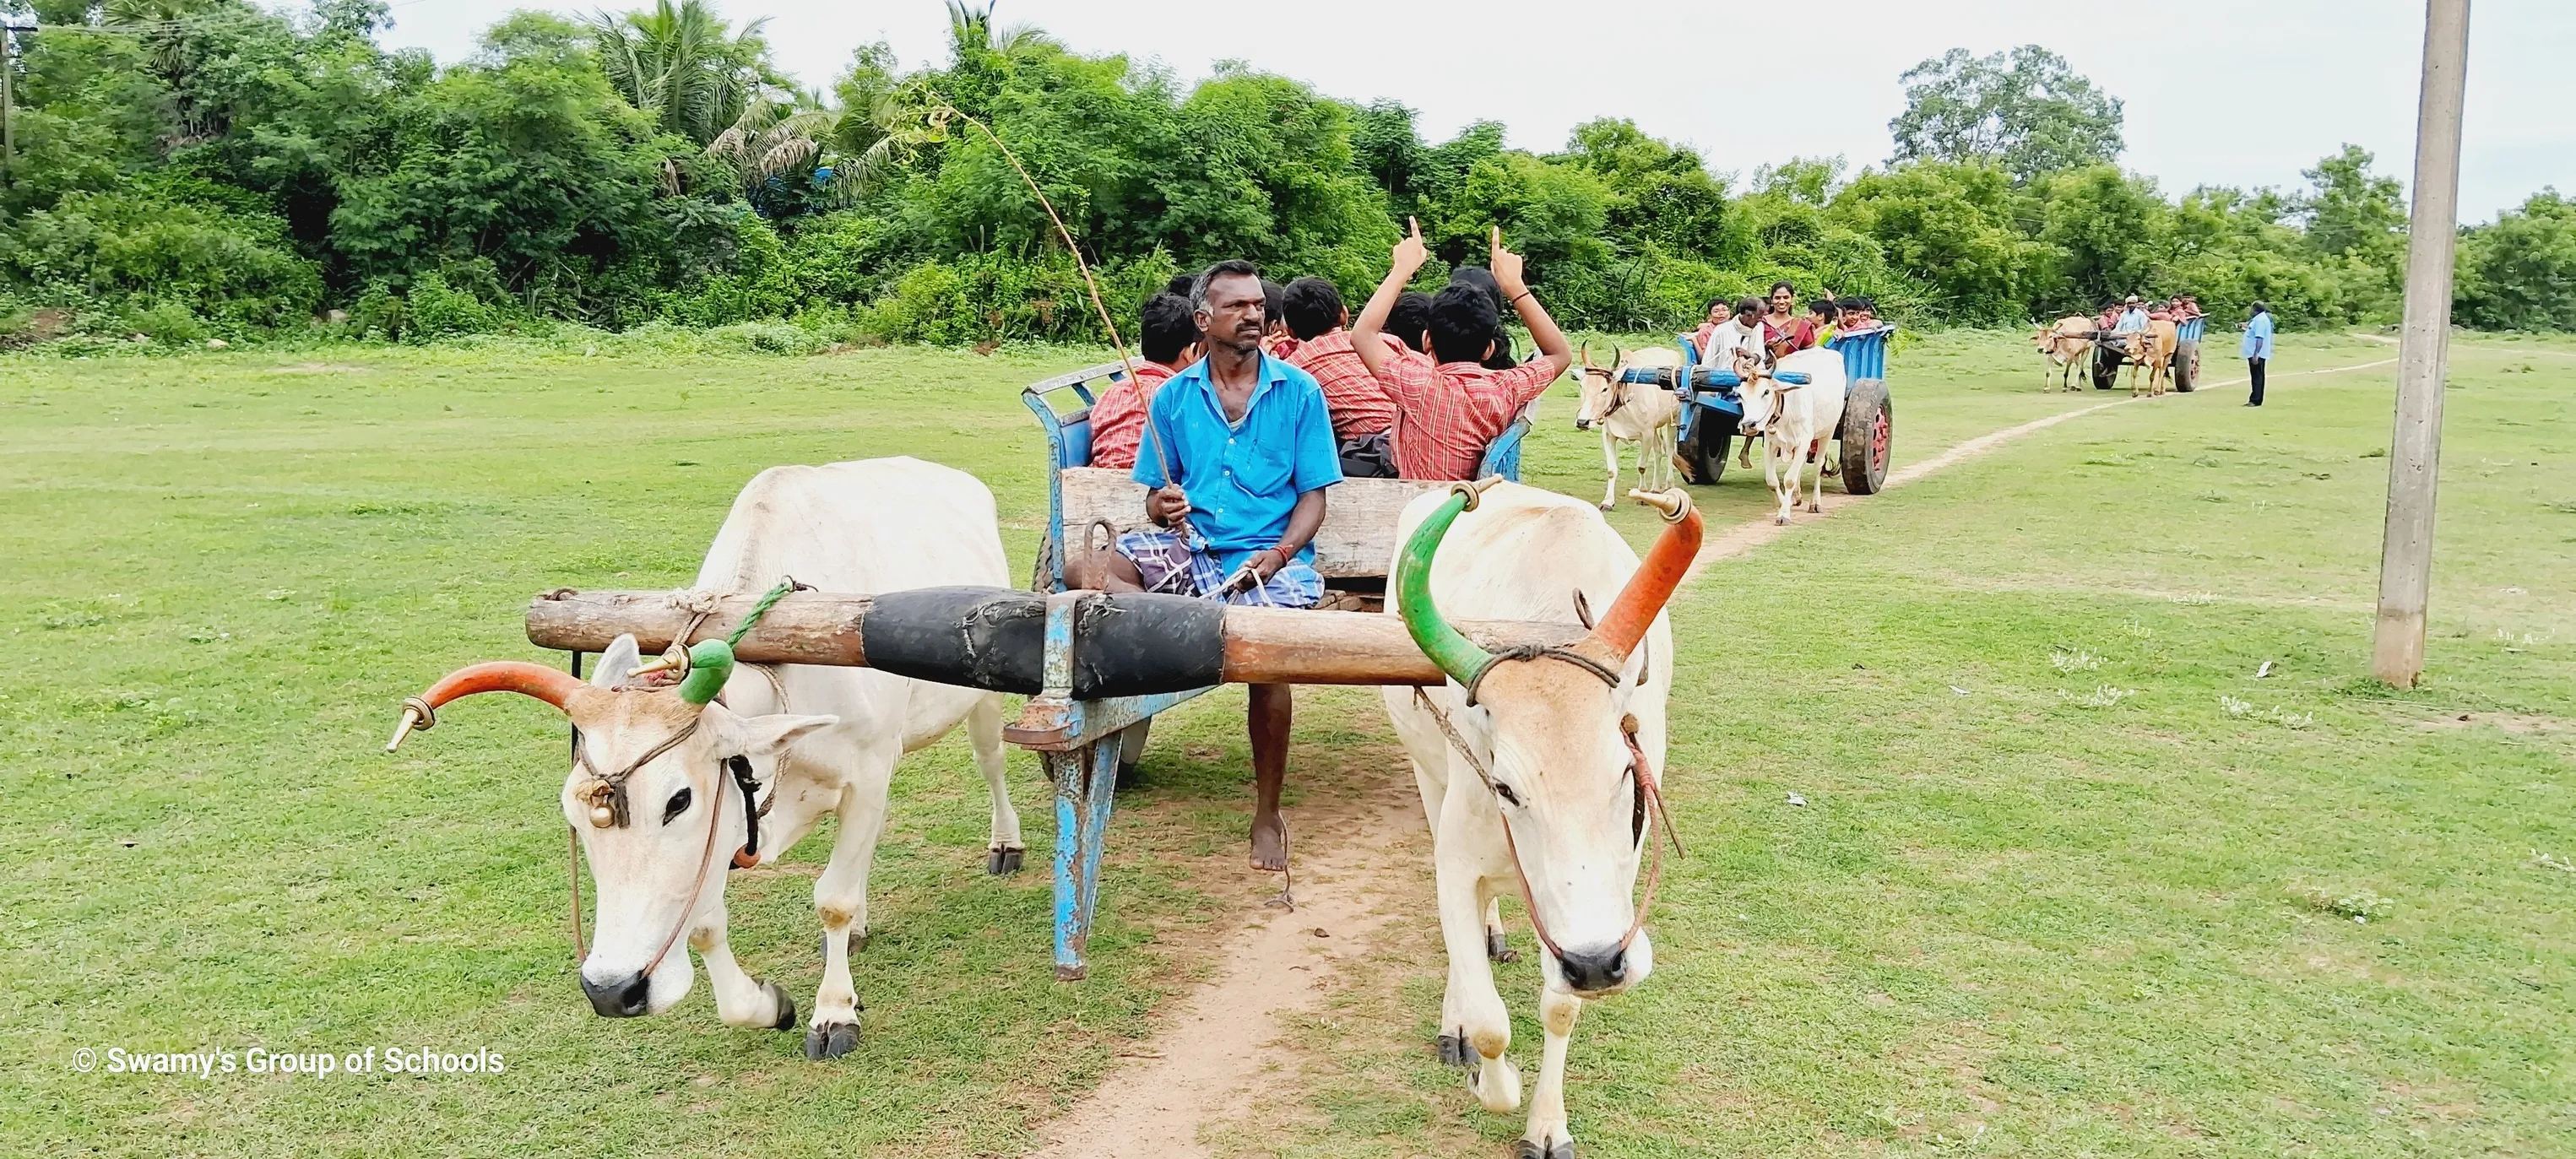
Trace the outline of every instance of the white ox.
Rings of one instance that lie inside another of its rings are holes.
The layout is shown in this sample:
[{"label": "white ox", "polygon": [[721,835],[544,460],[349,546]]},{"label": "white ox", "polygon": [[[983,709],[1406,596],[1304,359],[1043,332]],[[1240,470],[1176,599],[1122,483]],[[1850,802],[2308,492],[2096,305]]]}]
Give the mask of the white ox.
[{"label": "white ox", "polygon": [[1681,404],[1673,386],[1623,381],[1628,370],[1667,370],[1679,375],[1682,358],[1678,350],[1664,347],[1648,347],[1622,353],[1614,349],[1614,364],[1608,368],[1592,364],[1586,347],[1580,366],[1581,401],[1575,425],[1578,432],[1599,426],[1607,476],[1605,496],[1599,506],[1606,511],[1615,505],[1621,471],[1617,447],[1624,442],[1638,445],[1639,487],[1659,491],[1672,486]]},{"label": "white ox", "polygon": [[[1744,409],[1739,429],[1748,437],[1759,436],[1765,441],[1765,480],[1781,503],[1774,522],[1786,525],[1800,500],[1807,465],[1822,457],[1822,441],[1836,437],[1846,400],[1846,370],[1840,352],[1813,347],[1782,356],[1772,366],[1739,351],[1735,366],[1743,384],[1738,393]],[[1806,492],[1808,512],[1821,512],[1822,466],[1813,492]],[[1808,380],[1801,384],[1783,383],[1775,376],[1780,372],[1804,373]]]},{"label": "white ox", "polygon": [[[1666,747],[1666,709],[1674,662],[1669,619],[1660,612],[1697,549],[1700,523],[1680,491],[1667,493],[1680,522],[1668,528],[1644,564],[1591,505],[1543,490],[1498,482],[1452,523],[1457,491],[1419,496],[1401,515],[1390,614],[1403,616],[1416,642],[1454,678],[1419,703],[1412,688],[1383,689],[1386,710],[1409,754],[1434,840],[1438,916],[1449,963],[1438,1042],[1443,1061],[1470,1068],[1469,1089],[1486,1109],[1505,1114],[1520,1105],[1520,1074],[1506,1055],[1512,1030],[1487,957],[1502,954],[1497,898],[1521,891],[1541,950],[1542,1061],[1519,1154],[1547,1159],[1572,1157],[1562,1084],[1570,1033],[1585,1001],[1633,987],[1652,971],[1653,948],[1632,895],[1645,843],[1655,839],[1648,808]],[[1591,637],[1551,655],[1494,657],[1447,626],[1449,618],[1595,623]]]},{"label": "white ox", "polygon": [[[813,889],[827,958],[804,1046],[808,1058],[837,1058],[856,1046],[860,1005],[850,972],[849,947],[867,931],[867,877],[887,810],[889,779],[898,760],[965,723],[991,798],[990,872],[1016,870],[1024,846],[1005,783],[999,694],[912,680],[865,668],[738,665],[713,703],[694,704],[668,682],[634,681],[641,658],[630,635],[605,652],[589,684],[543,666],[508,662],[475,666],[449,676],[416,703],[425,710],[474,691],[518,691],[554,703],[572,717],[583,752],[561,789],[562,808],[581,840],[597,886],[596,933],[581,968],[582,986],[599,1015],[619,1017],[665,1012],[690,992],[695,973],[674,944],[684,936],[704,961],[719,1015],[727,1024],[791,1029],[796,1006],[780,988],[745,973],[729,954],[723,877],[750,836],[742,791],[728,767],[743,757],[759,794],[756,863],[766,864],[807,835],[825,814],[838,815],[836,844]],[[867,593],[946,585],[1010,586],[992,495],[974,476],[911,458],[763,470],[741,492],[701,566],[700,590],[757,595],[786,575],[831,592]]]}]

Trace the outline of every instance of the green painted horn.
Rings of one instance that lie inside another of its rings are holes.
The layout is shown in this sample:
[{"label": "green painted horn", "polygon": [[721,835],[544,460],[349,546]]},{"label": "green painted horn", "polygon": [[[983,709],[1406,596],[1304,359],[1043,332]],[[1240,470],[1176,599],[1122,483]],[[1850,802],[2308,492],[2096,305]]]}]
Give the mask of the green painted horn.
[{"label": "green painted horn", "polygon": [[1399,564],[1396,581],[1401,617],[1416,644],[1428,658],[1455,680],[1470,687],[1495,658],[1448,623],[1435,606],[1430,593],[1430,569],[1440,543],[1457,516],[1474,505],[1478,492],[1463,485],[1419,525],[1407,544]]},{"label": "green painted horn", "polygon": [[689,668],[679,687],[680,697],[689,703],[703,705],[712,701],[722,690],[734,668],[735,661],[731,645],[723,639],[713,639],[700,642],[688,649]]}]

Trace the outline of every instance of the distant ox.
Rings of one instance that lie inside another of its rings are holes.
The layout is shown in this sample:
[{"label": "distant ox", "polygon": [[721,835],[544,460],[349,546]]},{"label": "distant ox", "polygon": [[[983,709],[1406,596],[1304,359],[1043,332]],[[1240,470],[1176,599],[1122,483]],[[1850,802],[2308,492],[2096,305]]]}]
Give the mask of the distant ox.
[{"label": "distant ox", "polygon": [[2073,378],[2080,364],[2092,349],[2096,335],[2097,320],[2088,317],[2070,315],[2036,331],[2033,337],[2034,347],[2047,361],[2043,374],[2044,393],[2062,379],[2064,391],[2074,392],[2080,389]]},{"label": "distant ox", "polygon": [[[453,673],[407,706],[404,731],[433,724],[435,709],[461,696],[492,691],[522,692],[566,711],[577,731],[576,759],[560,793],[563,812],[578,833],[597,885],[596,934],[580,970],[582,987],[599,1015],[624,1017],[665,1012],[691,991],[695,973],[676,945],[684,936],[704,961],[720,1019],[732,1025],[791,1029],[798,1013],[787,993],[744,972],[728,953],[724,886],[727,867],[770,863],[830,813],[838,817],[834,848],[813,889],[827,960],[803,1048],[807,1058],[838,1058],[856,1046],[860,1006],[848,963],[852,938],[865,939],[869,865],[886,817],[889,779],[898,760],[965,724],[992,801],[988,871],[1017,870],[1024,845],[1006,787],[998,694],[927,683],[866,668],[743,665],[708,669],[676,684],[625,635],[606,650],[591,681],[523,661],[480,664]],[[1010,586],[992,495],[971,475],[918,460],[897,458],[764,470],[743,489],[708,553],[696,583],[703,593],[757,594],[785,575],[834,592],[867,593],[943,585]]]},{"label": "distant ox", "polygon": [[[1581,401],[1575,425],[1578,432],[1599,427],[1608,481],[1600,508],[1607,511],[1615,505],[1621,471],[1617,449],[1623,442],[1637,445],[1640,488],[1659,491],[1673,486],[1681,404],[1672,384],[1624,380],[1666,370],[1666,377],[1680,373],[1681,355],[1675,348],[1648,347],[1622,354],[1614,348],[1613,366],[1603,367],[1592,364],[1586,347],[1579,368]],[[1630,370],[1648,372],[1632,377]]]},{"label": "distant ox", "polygon": [[[1655,827],[1673,660],[1670,623],[1661,612],[1698,549],[1700,521],[1678,489],[1657,498],[1673,520],[1643,563],[1594,508],[1575,499],[1511,483],[1493,483],[1478,499],[1473,488],[1421,495],[1402,512],[1389,609],[1452,681],[1435,690],[1385,689],[1385,707],[1412,763],[1433,838],[1438,916],[1449,965],[1437,1037],[1443,1061],[1470,1069],[1469,1089],[1487,1110],[1507,1114],[1521,1103],[1520,1074],[1506,1056],[1512,1028],[1487,958],[1504,954],[1495,901],[1507,890],[1521,893],[1541,952],[1540,1021],[1544,1031],[1539,1077],[1518,1151],[1525,1159],[1572,1159],[1562,1084],[1571,1031],[1585,1002],[1634,987],[1654,968],[1653,944],[1642,924],[1655,887],[1650,873],[1644,902],[1631,899]],[[1570,614],[1594,626],[1589,636],[1566,648],[1489,653],[1452,627],[1448,618],[1564,622]]]}]

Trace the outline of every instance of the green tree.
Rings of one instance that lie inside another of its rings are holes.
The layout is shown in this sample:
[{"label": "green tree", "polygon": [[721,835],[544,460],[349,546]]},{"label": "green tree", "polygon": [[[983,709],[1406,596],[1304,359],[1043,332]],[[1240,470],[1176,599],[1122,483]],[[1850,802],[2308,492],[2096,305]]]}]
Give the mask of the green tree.
[{"label": "green tree", "polygon": [[2170,230],[2170,209],[2150,179],[2134,176],[2106,163],[2053,174],[2037,188],[2039,226],[2036,239],[2049,249],[2045,262],[2051,273],[2035,287],[2035,301],[2053,310],[2090,310],[2104,300],[2157,290],[2153,283]]},{"label": "green tree", "polygon": [[1835,199],[1831,218],[1880,243],[1890,267],[1925,284],[1933,296],[1932,309],[1946,320],[1975,323],[2017,322],[2025,318],[2040,247],[2022,235],[2016,224],[2018,200],[2009,175],[1993,164],[1924,161],[1861,174]]},{"label": "green tree", "polygon": [[766,18],[752,20],[737,33],[703,0],[655,0],[653,8],[619,14],[599,12],[587,21],[599,68],[626,102],[653,119],[660,129],[705,146],[739,122],[769,87],[786,87],[766,62],[767,45],[759,35]]},{"label": "green tree", "polygon": [[2494,223],[2469,230],[2462,242],[2455,302],[2455,314],[2466,324],[2477,327],[2522,330],[2576,330],[2576,205],[2551,188],[2529,198],[2518,210],[2502,212]]},{"label": "green tree", "polygon": [[1974,58],[1964,49],[1953,49],[1940,58],[1922,61],[1900,77],[1906,88],[1907,108],[1890,123],[1895,160],[1990,161],[2024,182],[2059,171],[2115,160],[2124,148],[2122,101],[2098,90],[2057,55],[2037,45],[2025,45],[2007,52]]},{"label": "green tree", "polygon": [[2347,143],[2337,154],[2321,159],[2317,166],[2303,171],[2313,190],[2295,203],[2294,211],[2305,223],[2307,238],[2321,265],[2342,281],[2348,320],[2386,320],[2396,318],[2401,300],[2408,216],[2403,201],[2403,187],[2396,179],[2371,173],[2372,153]]}]

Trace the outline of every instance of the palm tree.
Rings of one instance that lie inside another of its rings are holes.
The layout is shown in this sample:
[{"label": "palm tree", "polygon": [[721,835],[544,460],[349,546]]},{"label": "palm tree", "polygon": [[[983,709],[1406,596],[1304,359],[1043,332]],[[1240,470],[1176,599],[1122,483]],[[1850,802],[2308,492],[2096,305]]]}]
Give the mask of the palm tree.
[{"label": "palm tree", "polygon": [[992,16],[997,0],[991,0],[979,6],[959,0],[945,0],[950,15],[953,58],[962,62],[973,52],[987,52],[1014,59],[1023,59],[1032,53],[1056,43],[1040,29],[1030,24],[999,25]]},{"label": "palm tree", "polygon": [[604,73],[633,106],[655,118],[662,128],[705,146],[735,125],[765,97],[764,88],[782,85],[766,62],[766,45],[759,35],[766,18],[749,21],[737,34],[702,0],[655,0],[653,8],[620,15],[599,11],[588,22]]}]

